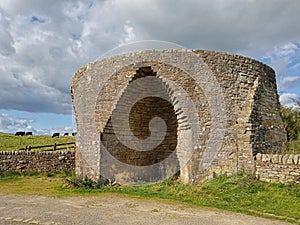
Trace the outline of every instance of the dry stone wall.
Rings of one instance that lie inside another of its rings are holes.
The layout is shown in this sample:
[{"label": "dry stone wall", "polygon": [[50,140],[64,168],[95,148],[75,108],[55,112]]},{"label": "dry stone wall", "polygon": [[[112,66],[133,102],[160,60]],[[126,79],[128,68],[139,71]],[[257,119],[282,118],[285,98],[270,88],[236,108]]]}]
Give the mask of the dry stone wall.
[{"label": "dry stone wall", "polygon": [[9,171],[28,172],[32,171],[41,172],[54,172],[63,170],[74,171],[75,167],[75,151],[67,151],[63,152],[55,151],[40,152],[36,151],[2,151],[0,154],[0,172]]},{"label": "dry stone wall", "polygon": [[283,154],[256,154],[256,176],[260,179],[268,182],[293,183],[300,183],[300,154],[289,154],[291,155],[286,154],[282,155]]},{"label": "dry stone wall", "polygon": [[[46,172],[52,172],[64,170],[74,171],[75,167],[75,151],[61,152],[42,152],[8,151],[2,151],[0,154],[0,172],[8,171],[31,172],[29,171]],[[300,154],[260,154],[260,153],[255,156],[255,175],[261,180],[269,182],[282,183],[286,184],[291,183],[300,183]]]},{"label": "dry stone wall", "polygon": [[[200,50],[149,50],[106,58],[84,66],[74,75],[71,90],[78,131],[76,139],[76,172],[79,177],[87,176],[97,181],[102,176],[125,183],[136,182],[151,182],[168,177],[177,171],[184,182],[200,181],[221,173],[233,174],[240,170],[255,172],[254,156],[259,153],[280,152],[286,143],[286,135],[279,113],[279,103],[276,87],[275,72],[268,66],[255,60],[241,56],[224,53]],[[155,115],[165,120],[167,134],[165,138],[157,148],[147,151],[148,146],[139,144],[137,140],[145,140],[150,136],[149,122]],[[139,101],[135,101],[135,97],[140,97]],[[156,98],[163,98],[169,103]],[[148,100],[142,97],[149,96]]]}]

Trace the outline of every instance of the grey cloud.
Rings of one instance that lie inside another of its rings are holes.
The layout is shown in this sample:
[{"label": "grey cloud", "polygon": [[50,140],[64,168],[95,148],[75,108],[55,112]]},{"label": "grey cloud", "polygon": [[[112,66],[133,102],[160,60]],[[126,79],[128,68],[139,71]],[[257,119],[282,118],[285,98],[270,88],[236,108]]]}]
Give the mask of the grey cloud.
[{"label": "grey cloud", "polygon": [[[249,0],[245,1],[233,0],[224,1],[218,0],[207,1],[185,0],[174,1],[170,0],[116,0],[96,1],[66,0],[62,1],[16,0],[1,0],[0,7],[5,14],[5,20],[0,20],[0,64],[4,66],[0,67],[0,107],[6,109],[15,109],[36,112],[49,112],[69,114],[72,109],[69,90],[72,76],[77,69],[83,65],[98,58],[107,51],[121,44],[136,40],[151,39],[170,41],[189,48],[199,48],[238,53],[254,57],[263,55],[275,46],[280,46],[291,41],[300,39],[300,31],[298,27],[300,2],[296,0],[283,1],[277,0],[269,0],[261,1]],[[36,18],[34,23],[31,18]]]},{"label": "grey cloud", "polygon": [[[1,84],[2,87],[0,91],[0,99],[1,105],[3,109],[14,109],[22,111],[35,112],[52,112],[64,114],[71,114],[72,109],[70,95],[71,94],[59,91],[57,88],[53,88],[49,86],[44,85],[36,80],[26,79],[26,75],[20,78],[16,78],[18,84],[5,85]],[[11,87],[15,85],[15,87]]]},{"label": "grey cloud", "polygon": [[255,1],[240,1],[236,0],[220,1],[202,1],[184,0],[174,1],[170,0],[162,1],[154,0],[142,1],[130,1],[118,0],[116,4],[133,26],[138,35],[144,37],[172,41],[191,48],[202,48],[233,52],[242,52],[249,55],[257,55],[262,53],[271,48],[275,45],[284,43],[287,39],[292,40],[299,39],[300,34],[300,30],[296,28],[300,19],[299,11],[300,5],[300,1],[283,1],[277,0]]},{"label": "grey cloud", "polygon": [[10,28],[8,19],[6,17],[4,12],[3,12],[0,7],[0,35],[1,33],[0,40],[0,54],[2,54],[4,56],[9,56],[15,53],[15,48],[13,47],[14,41],[10,33]]}]

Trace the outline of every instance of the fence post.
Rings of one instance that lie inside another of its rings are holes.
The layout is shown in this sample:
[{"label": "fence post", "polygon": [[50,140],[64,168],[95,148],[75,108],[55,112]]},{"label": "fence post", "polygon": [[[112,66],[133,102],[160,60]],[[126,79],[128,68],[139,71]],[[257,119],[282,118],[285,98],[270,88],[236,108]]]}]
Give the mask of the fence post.
[{"label": "fence post", "polygon": [[56,146],[57,148],[56,143],[54,143],[54,147],[53,150],[56,151]]}]

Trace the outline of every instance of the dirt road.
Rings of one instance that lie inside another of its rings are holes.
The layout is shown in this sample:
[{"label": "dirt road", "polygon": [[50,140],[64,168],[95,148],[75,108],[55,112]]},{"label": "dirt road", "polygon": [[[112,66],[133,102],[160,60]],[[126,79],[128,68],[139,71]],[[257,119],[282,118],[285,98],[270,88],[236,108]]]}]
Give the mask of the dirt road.
[{"label": "dirt road", "polygon": [[21,195],[0,195],[0,224],[6,225],[17,224],[56,224],[67,225],[72,224],[85,225],[108,224],[133,224],[138,225],[155,224],[159,225],[170,224],[176,224],[223,225],[288,225],[289,223],[243,215],[241,214],[226,212],[195,207],[189,205],[176,202],[152,199],[142,199],[125,197],[120,195],[112,194],[106,194],[96,197],[76,197],[56,198],[39,196]]}]

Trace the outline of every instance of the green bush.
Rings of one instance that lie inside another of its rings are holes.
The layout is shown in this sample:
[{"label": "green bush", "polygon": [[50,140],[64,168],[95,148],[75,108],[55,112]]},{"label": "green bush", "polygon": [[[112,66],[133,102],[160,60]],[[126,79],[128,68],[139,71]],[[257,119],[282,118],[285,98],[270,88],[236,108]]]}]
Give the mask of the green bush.
[{"label": "green bush", "polygon": [[100,181],[96,182],[86,177],[84,179],[80,179],[74,176],[70,176],[72,177],[67,177],[66,180],[71,186],[78,188],[98,189],[99,189],[104,186],[109,184],[109,181],[107,179],[103,180],[98,180]]}]

